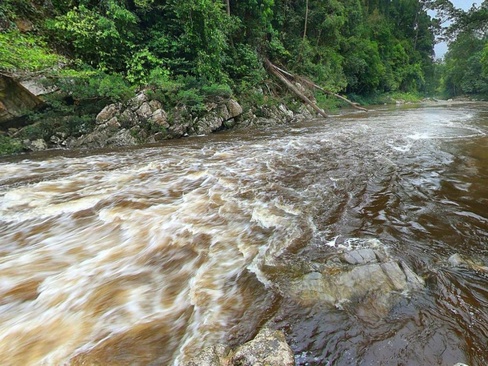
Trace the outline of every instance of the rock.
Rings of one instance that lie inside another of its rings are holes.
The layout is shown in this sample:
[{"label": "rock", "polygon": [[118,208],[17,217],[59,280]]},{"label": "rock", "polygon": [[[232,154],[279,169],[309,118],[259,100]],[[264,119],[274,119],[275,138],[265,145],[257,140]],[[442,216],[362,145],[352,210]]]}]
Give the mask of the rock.
[{"label": "rock", "polygon": [[32,151],[42,151],[47,149],[48,147],[46,142],[42,139],[37,139],[35,140],[24,140],[23,143],[24,147],[29,150]]},{"label": "rock", "polygon": [[132,137],[131,131],[127,130],[128,129],[115,130],[108,128],[100,127],[91,133],[81,137],[74,141],[70,141],[67,143],[67,147],[72,148],[102,148],[108,146],[113,146],[117,147],[124,146],[130,146],[137,145],[137,140],[133,135]]},{"label": "rock", "polygon": [[119,103],[115,103],[117,104],[112,104],[108,105],[102,109],[102,110],[96,117],[96,124],[100,124],[104,123],[120,114],[122,107],[123,106]]},{"label": "rock", "polygon": [[118,130],[121,126],[121,125],[118,120],[117,117],[113,117],[104,124],[107,128],[114,130]]},{"label": "rock", "polygon": [[10,120],[10,119],[24,115],[28,110],[32,110],[42,105],[42,100],[30,92],[18,82],[8,76],[0,75],[0,123]]},{"label": "rock", "polygon": [[229,348],[223,345],[216,345],[204,349],[204,350],[187,362],[182,364],[182,366],[219,366],[228,365],[228,358],[230,350]]},{"label": "rock", "polygon": [[451,266],[455,267],[462,266],[467,266],[466,260],[460,255],[460,254],[456,253],[449,257],[448,262]]},{"label": "rock", "polygon": [[196,134],[209,134],[221,128],[223,123],[224,119],[218,115],[218,113],[214,112],[210,113],[204,117],[196,120],[196,121],[193,125],[194,131],[195,129]]},{"label": "rock", "polygon": [[285,105],[281,104],[280,104],[278,108],[280,112],[290,119],[293,118],[294,115],[292,111],[288,109]]},{"label": "rock", "polygon": [[488,266],[485,266],[483,262],[474,260],[470,258],[466,258],[458,253],[456,253],[449,257],[448,262],[452,267],[458,267],[471,269],[477,271],[483,272],[487,272],[488,274]]},{"label": "rock", "polygon": [[121,128],[128,128],[132,127],[138,123],[139,121],[137,115],[130,109],[125,109],[118,117],[117,119],[120,124]]},{"label": "rock", "polygon": [[54,135],[50,137],[50,143],[51,143],[55,145],[61,145],[63,141],[59,136]]},{"label": "rock", "polygon": [[151,109],[153,112],[159,109],[161,109],[163,108],[162,103],[157,100],[150,100],[149,103],[149,107],[150,105]]},{"label": "rock", "polygon": [[57,87],[52,85],[48,87],[44,85],[43,81],[47,80],[45,79],[47,78],[33,78],[20,81],[20,84],[28,90],[28,91],[37,96],[39,96],[51,93],[55,91]]},{"label": "rock", "polygon": [[145,102],[135,111],[135,112],[141,121],[146,121],[150,118],[153,113],[153,111],[149,103]]},{"label": "rock", "polygon": [[[307,306],[319,303],[342,308],[345,303],[352,307],[362,308],[362,304],[369,304],[369,308],[364,306],[361,311],[364,317],[373,318],[383,317],[388,313],[390,308],[403,296],[413,291],[420,290],[424,287],[424,280],[413,271],[406,263],[389,255],[385,248],[376,240],[370,240],[361,245],[350,248],[343,248],[336,253],[331,255],[325,263],[315,262],[306,262],[289,269],[290,275],[277,281],[280,292]],[[309,267],[309,273],[298,274]]]},{"label": "rock", "polygon": [[148,121],[153,124],[166,128],[170,127],[169,126],[169,124],[167,120],[167,115],[165,111],[161,109],[157,109],[157,110],[153,112]]},{"label": "rock", "polygon": [[108,146],[112,146],[116,147],[125,146],[132,146],[137,145],[138,142],[137,142],[136,138],[132,136],[129,130],[123,129],[117,132],[117,133],[106,140],[107,147]]},{"label": "rock", "polygon": [[164,140],[167,136],[167,134],[165,134],[162,132],[158,132],[153,135],[153,138],[155,142]]},{"label": "rock", "polygon": [[234,118],[239,116],[243,113],[243,109],[242,108],[238,102],[232,99],[231,99],[227,102],[226,106],[228,110],[229,114],[229,118]]},{"label": "rock", "polygon": [[208,347],[203,350],[188,361],[182,363],[182,366],[280,366],[290,366],[295,365],[294,356],[293,352],[287,343],[283,332],[278,330],[274,330],[267,328],[263,328],[253,339],[239,346],[233,352],[227,347],[220,344]]},{"label": "rock", "polygon": [[130,99],[128,103],[127,103],[129,110],[130,108],[133,112],[140,108],[140,107],[143,103],[148,101],[149,98],[147,96],[144,92],[140,92],[142,93],[137,94],[134,98]]},{"label": "rock", "polygon": [[294,355],[291,349],[287,343],[284,335],[282,331],[267,329],[269,328],[263,328],[254,339],[238,347],[231,359],[231,365],[248,366],[255,366],[260,365],[265,366],[290,366],[295,365]]},{"label": "rock", "polygon": [[375,252],[371,249],[370,248],[366,248],[364,249],[360,249],[351,251],[344,254],[344,259],[347,263],[352,264],[364,264],[372,262],[374,262],[377,260]]}]

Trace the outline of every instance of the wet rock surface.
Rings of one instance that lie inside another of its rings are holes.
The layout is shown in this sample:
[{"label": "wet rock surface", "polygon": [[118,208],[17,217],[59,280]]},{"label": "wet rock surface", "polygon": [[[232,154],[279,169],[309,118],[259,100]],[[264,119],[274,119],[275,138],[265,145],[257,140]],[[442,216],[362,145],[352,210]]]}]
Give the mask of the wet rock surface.
[{"label": "wet rock surface", "polygon": [[280,278],[276,280],[278,289],[283,296],[288,297],[306,306],[310,306],[314,304],[329,305],[340,309],[345,307],[352,308],[358,308],[367,303],[371,304],[371,316],[376,318],[385,316],[400,298],[409,295],[412,291],[421,290],[424,286],[424,280],[418,275],[404,262],[390,255],[386,247],[379,241],[375,239],[356,241],[350,246],[344,246],[336,250],[324,261],[311,261],[300,264],[300,269],[293,269],[293,265],[289,266],[293,272],[288,280]]},{"label": "wet rock surface", "polygon": [[447,261],[450,266],[456,268],[463,268],[476,271],[488,273],[488,266],[480,260],[477,260],[463,256],[458,253],[455,253],[449,257]]},{"label": "wet rock surface", "polygon": [[267,328],[263,328],[256,336],[256,337],[233,350],[223,345],[217,345],[209,347],[203,350],[196,356],[189,361],[183,364],[183,366],[273,366],[291,366],[295,365],[294,356],[292,351],[285,339],[284,333],[278,330],[274,330]]}]

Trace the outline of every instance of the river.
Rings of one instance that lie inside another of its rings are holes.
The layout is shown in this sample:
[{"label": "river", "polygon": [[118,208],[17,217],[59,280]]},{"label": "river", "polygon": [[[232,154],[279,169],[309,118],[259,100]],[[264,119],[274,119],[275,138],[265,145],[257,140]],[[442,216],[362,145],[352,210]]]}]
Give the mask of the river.
[{"label": "river", "polygon": [[[85,152],[54,151],[0,159],[0,365],[179,365],[206,345],[222,343],[234,346],[250,339],[263,324],[284,331],[298,365],[452,365],[461,361],[472,366],[488,364],[488,158],[488,104],[472,104],[379,109],[369,113],[357,113],[258,130],[230,131],[203,137],[192,137],[139,148]],[[386,314],[370,316],[374,304],[355,303],[346,309],[317,302],[306,305],[287,295],[282,285],[288,281],[287,263],[325,258],[345,242],[376,239],[426,281],[424,289],[404,296]],[[448,260],[456,252],[477,265],[453,266]]]}]

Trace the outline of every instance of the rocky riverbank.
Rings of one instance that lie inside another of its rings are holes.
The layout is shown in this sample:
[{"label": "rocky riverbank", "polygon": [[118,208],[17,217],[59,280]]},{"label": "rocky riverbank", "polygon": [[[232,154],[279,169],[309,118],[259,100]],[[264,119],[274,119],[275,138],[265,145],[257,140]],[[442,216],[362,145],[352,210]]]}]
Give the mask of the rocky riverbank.
[{"label": "rocky riverbank", "polygon": [[259,106],[252,107],[245,110],[236,99],[220,97],[204,104],[204,108],[196,113],[190,107],[183,105],[168,107],[161,101],[151,96],[150,91],[142,91],[125,103],[115,103],[107,105],[96,115],[94,128],[86,129],[86,126],[80,126],[80,133],[70,134],[58,131],[47,137],[22,138],[22,128],[9,128],[6,135],[11,138],[20,140],[24,151],[40,151],[48,149],[87,149],[111,147],[131,146],[154,143],[164,140],[199,135],[207,135],[215,132],[233,128],[241,128],[288,123],[302,119],[313,118],[313,113],[303,105],[298,111],[293,111],[283,104]]}]

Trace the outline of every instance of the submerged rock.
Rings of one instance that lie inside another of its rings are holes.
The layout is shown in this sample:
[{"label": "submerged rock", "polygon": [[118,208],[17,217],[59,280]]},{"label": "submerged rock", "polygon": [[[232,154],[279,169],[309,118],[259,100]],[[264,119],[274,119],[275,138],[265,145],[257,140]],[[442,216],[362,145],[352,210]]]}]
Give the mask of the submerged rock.
[{"label": "submerged rock", "polygon": [[488,272],[488,266],[485,266],[483,262],[464,257],[458,253],[456,253],[449,257],[448,262],[452,267],[458,267],[471,269],[477,271],[484,272]]},{"label": "submerged rock", "polygon": [[289,273],[291,278],[280,278],[276,282],[281,293],[306,306],[310,306],[317,303],[343,308],[345,306],[357,308],[365,318],[381,318],[387,315],[392,306],[402,297],[412,291],[422,289],[425,281],[419,276],[404,262],[397,258],[390,256],[385,247],[377,240],[363,241],[363,245],[347,248],[342,248],[331,254],[325,263],[313,262],[302,264],[302,274],[297,273],[296,269]]}]

